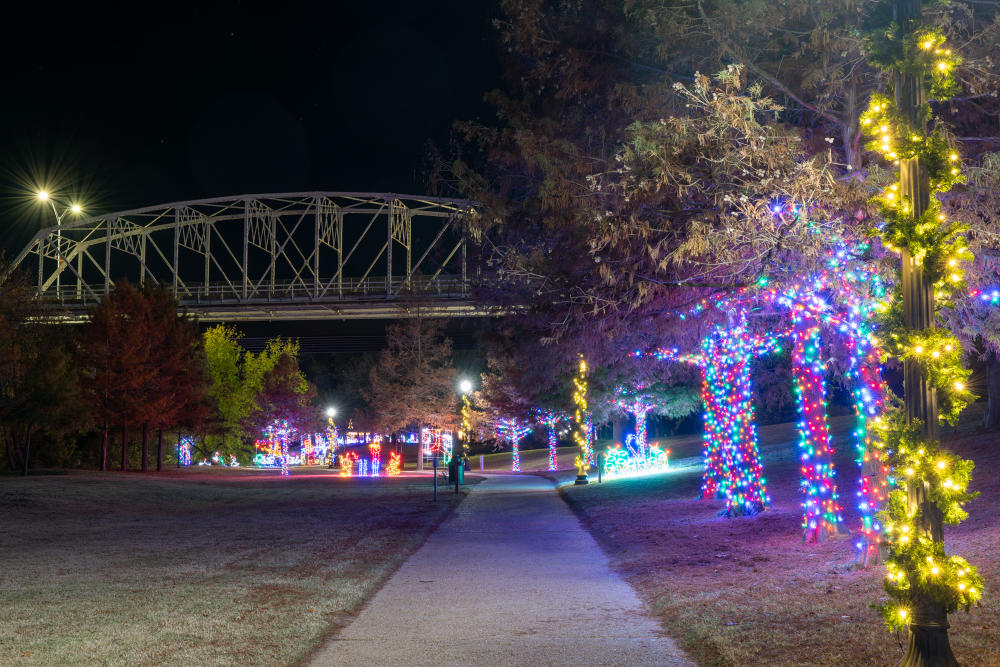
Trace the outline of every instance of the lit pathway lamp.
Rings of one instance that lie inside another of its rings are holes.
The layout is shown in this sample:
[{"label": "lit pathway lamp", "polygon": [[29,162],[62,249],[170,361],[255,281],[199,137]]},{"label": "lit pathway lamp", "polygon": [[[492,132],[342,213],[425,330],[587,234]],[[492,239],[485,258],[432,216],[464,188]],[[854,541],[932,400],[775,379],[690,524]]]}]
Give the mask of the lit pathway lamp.
[{"label": "lit pathway lamp", "polygon": [[[61,228],[61,224],[64,217],[69,213],[77,215],[83,212],[82,206],[78,203],[70,203],[64,206],[61,213],[60,213],[55,201],[51,196],[49,192],[45,190],[41,190],[36,193],[37,199],[41,202],[48,202],[54,214],[57,224],[57,228]],[[59,296],[61,271],[64,260],[61,244],[61,229],[57,229],[57,246],[58,264],[56,275],[56,290],[57,296]]]},{"label": "lit pathway lamp", "polygon": [[328,446],[329,468],[333,469],[334,465],[333,457],[337,447],[338,433],[334,420],[338,410],[332,406],[326,408],[325,413],[328,419]]},{"label": "lit pathway lamp", "polygon": [[455,452],[452,459],[455,466],[456,491],[457,493],[459,480],[464,481],[464,467],[468,457],[471,426],[470,415],[471,417],[471,405],[469,399],[469,395],[473,389],[473,385],[471,381],[467,379],[462,379],[459,384],[459,389],[462,395],[461,422],[461,429],[462,435],[461,439],[462,447],[460,453]]}]

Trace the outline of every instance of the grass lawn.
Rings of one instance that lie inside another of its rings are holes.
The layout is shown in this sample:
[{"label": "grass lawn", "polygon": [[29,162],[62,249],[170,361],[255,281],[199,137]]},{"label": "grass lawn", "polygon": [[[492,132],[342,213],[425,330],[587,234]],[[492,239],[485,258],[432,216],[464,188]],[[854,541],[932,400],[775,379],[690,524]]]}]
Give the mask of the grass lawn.
[{"label": "grass lawn", "polygon": [[[520,466],[522,472],[530,472],[547,471],[549,451],[547,447],[520,451]],[[511,472],[512,458],[512,452],[508,450],[484,455],[484,468],[486,472]],[[557,448],[557,463],[560,470],[573,469],[573,460],[579,450],[573,446]],[[479,455],[470,455],[470,464],[472,472],[479,471]]]},{"label": "grass lawn", "polygon": [[[888,634],[870,603],[884,596],[881,585],[884,567],[855,570],[853,540],[847,535],[819,544],[802,544],[799,525],[801,521],[796,432],[792,424],[760,428],[764,471],[773,504],[768,511],[754,518],[722,519],[715,516],[723,502],[697,499],[701,476],[699,456],[699,436],[664,442],[673,451],[671,472],[652,477],[615,480],[596,485],[563,487],[563,494],[608,551],[615,565],[659,616],[665,631],[677,640],[702,665],[892,665],[903,655],[896,636]],[[945,527],[948,552],[964,556],[979,567],[988,584],[983,606],[967,614],[961,611],[951,616],[951,643],[962,665],[1000,665],[1000,518],[996,513],[1000,502],[1000,449],[996,446],[1000,433],[951,435],[946,446],[976,461],[973,488],[983,494],[969,505],[970,518],[958,527]],[[858,471],[849,434],[853,417],[832,419],[838,452],[837,471],[846,527],[857,531],[856,498]],[[905,647],[906,636],[897,637]]]},{"label": "grass lawn", "polygon": [[344,625],[465,494],[441,493],[437,505],[431,501],[430,478],[344,479],[324,471],[296,472],[282,480],[275,471],[193,469],[155,474],[77,472],[27,477],[0,477],[0,664],[274,665],[295,662]]}]

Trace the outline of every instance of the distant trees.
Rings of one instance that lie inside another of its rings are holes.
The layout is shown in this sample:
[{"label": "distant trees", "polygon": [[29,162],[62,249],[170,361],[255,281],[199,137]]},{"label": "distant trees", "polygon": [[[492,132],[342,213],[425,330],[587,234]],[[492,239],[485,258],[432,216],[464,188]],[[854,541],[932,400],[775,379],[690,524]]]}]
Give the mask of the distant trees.
[{"label": "distant trees", "polygon": [[369,406],[370,423],[374,429],[385,432],[395,432],[410,426],[454,426],[457,417],[456,372],[451,359],[452,343],[444,334],[444,323],[440,320],[429,319],[418,314],[387,328],[387,348],[381,352],[376,363],[370,370],[367,387],[362,394]]},{"label": "distant trees", "polygon": [[85,414],[80,414],[75,368],[71,362],[68,346],[70,341],[68,328],[41,324],[38,319],[40,309],[25,275],[13,274],[0,283],[0,425],[9,469],[27,474],[33,452],[32,446],[40,432],[55,437],[64,436],[76,428]]},{"label": "distant trees", "polygon": [[127,430],[131,425],[142,428],[142,470],[148,470],[148,434],[151,427],[161,431],[157,453],[157,468],[162,469],[162,430],[189,418],[192,413],[203,412],[207,382],[195,323],[182,314],[178,314],[176,303],[162,287],[148,287],[138,290],[125,281],[120,281],[92,312],[80,338],[76,359],[81,371],[81,390],[101,430],[99,468],[106,471],[111,426],[120,426],[122,430],[120,470],[127,470],[129,457]]},{"label": "distant trees", "polygon": [[323,430],[314,401],[316,394],[315,387],[308,382],[299,368],[297,360],[288,353],[281,353],[274,365],[264,373],[250,412],[244,421],[245,430],[251,433],[259,433],[272,423],[286,421],[301,433],[314,432]]},{"label": "distant trees", "polygon": [[279,337],[269,340],[260,354],[247,351],[238,344],[242,335],[234,327],[218,325],[207,330],[203,336],[209,383],[208,394],[216,405],[218,429],[205,436],[206,456],[218,451],[246,462],[251,456],[252,442],[268,424],[277,419],[286,419],[297,424],[300,430],[312,425],[316,417],[316,409],[312,404],[315,398],[315,388],[308,383],[298,364],[299,347],[297,342]]}]

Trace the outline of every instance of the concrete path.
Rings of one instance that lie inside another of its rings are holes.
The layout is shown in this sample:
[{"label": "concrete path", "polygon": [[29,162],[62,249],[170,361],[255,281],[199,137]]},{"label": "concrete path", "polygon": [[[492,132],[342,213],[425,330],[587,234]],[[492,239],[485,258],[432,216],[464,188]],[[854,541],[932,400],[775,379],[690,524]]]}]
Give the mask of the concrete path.
[{"label": "concrete path", "polygon": [[493,476],[476,486],[457,509],[392,577],[354,621],[314,656],[312,665],[680,665],[694,665],[657,626],[631,588],[609,568],[607,558],[555,491],[552,483],[536,476]]}]

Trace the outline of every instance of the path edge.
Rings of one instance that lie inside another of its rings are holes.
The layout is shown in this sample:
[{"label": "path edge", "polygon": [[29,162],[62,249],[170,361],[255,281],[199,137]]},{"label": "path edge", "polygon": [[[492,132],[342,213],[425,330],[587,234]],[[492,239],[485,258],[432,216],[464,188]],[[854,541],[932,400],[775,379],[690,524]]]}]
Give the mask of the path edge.
[{"label": "path edge", "polygon": [[312,663],[318,653],[323,649],[345,629],[351,625],[374,598],[396,574],[410,559],[413,555],[423,547],[428,540],[448,518],[450,518],[471,493],[479,482],[465,486],[466,491],[462,493],[458,503],[430,524],[422,539],[415,543],[391,570],[387,571],[387,575],[381,582],[359,601],[353,609],[342,616],[349,620],[338,627],[329,628],[316,638],[316,644],[312,647],[298,659],[288,664],[292,667],[304,667]]}]

